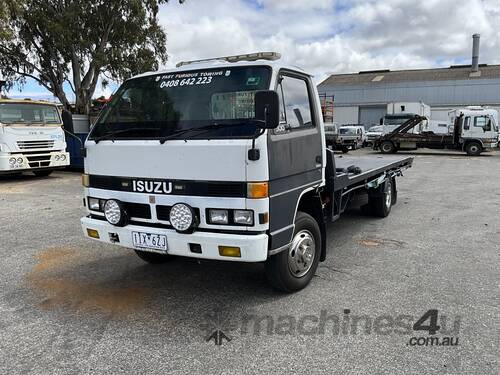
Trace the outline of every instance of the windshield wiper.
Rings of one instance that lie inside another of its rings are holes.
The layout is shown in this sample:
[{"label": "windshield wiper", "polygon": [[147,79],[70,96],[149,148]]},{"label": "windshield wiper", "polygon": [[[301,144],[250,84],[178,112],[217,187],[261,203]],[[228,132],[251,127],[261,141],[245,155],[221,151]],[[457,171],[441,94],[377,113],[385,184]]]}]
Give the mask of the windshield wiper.
[{"label": "windshield wiper", "polygon": [[[224,128],[242,125],[242,124],[246,124],[249,122],[240,122],[236,123],[227,123],[223,124],[215,123],[203,126],[184,129],[179,130],[172,133],[167,136],[160,138],[160,144],[164,144],[167,140],[174,139],[183,134],[194,132],[198,135],[203,134],[211,130]],[[248,121],[251,122],[251,120]]]},{"label": "windshield wiper", "polygon": [[[152,130],[159,130],[158,128],[144,127],[133,127],[129,128],[112,131],[100,136],[93,139],[95,141],[96,145],[99,141],[108,139],[109,137],[113,137],[116,135],[126,133],[131,131]],[[109,139],[114,142],[114,138]]]}]

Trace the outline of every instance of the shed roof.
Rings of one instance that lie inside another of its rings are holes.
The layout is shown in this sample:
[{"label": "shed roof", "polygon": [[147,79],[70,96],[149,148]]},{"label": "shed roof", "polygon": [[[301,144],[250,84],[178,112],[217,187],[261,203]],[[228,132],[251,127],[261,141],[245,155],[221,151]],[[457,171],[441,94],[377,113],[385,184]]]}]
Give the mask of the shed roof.
[{"label": "shed roof", "polygon": [[483,64],[479,66],[480,74],[472,73],[471,69],[471,65],[452,66],[447,68],[421,69],[417,70],[401,70],[395,71],[385,70],[363,71],[358,73],[344,74],[334,74],[329,77],[319,84],[322,86],[337,86],[362,85],[405,82],[413,81],[434,81],[492,79],[500,79],[500,65],[489,65]]}]

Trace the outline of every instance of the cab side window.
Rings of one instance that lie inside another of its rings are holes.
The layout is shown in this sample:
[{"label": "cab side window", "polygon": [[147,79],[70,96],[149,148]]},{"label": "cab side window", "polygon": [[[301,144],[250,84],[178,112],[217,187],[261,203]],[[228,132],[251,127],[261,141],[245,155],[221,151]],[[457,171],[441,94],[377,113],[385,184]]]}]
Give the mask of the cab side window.
[{"label": "cab side window", "polygon": [[464,130],[468,130],[470,129],[470,125],[471,119],[470,117],[466,117],[464,120],[463,130],[464,128]]},{"label": "cab side window", "polygon": [[309,94],[308,85],[306,80],[289,76],[283,76],[277,90],[280,98],[280,121],[284,126],[282,127],[292,130],[303,128],[314,127]]},{"label": "cab side window", "polygon": [[483,128],[483,129],[488,131],[491,130],[491,120],[486,116],[479,116],[474,118],[474,127],[478,127]]}]

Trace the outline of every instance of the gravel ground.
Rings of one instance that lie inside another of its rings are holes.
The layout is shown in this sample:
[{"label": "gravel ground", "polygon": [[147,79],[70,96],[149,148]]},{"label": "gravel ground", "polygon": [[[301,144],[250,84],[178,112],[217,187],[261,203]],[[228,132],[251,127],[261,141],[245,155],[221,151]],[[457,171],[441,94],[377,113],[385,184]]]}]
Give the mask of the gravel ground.
[{"label": "gravel ground", "polygon": [[[270,289],[264,280],[262,264],[239,264],[178,259],[165,265],[153,266],[145,264],[131,251],[84,239],[78,220],[83,214],[80,177],[77,173],[58,172],[47,178],[23,177],[0,178],[0,225],[2,229],[0,248],[0,373],[70,374],[75,373],[293,373],[364,374],[389,373],[500,374],[500,271],[500,151],[473,158],[457,153],[417,152],[414,167],[398,180],[399,200],[388,219],[367,218],[354,209],[329,227],[328,255],[312,282],[305,290],[292,295],[279,294]],[[450,336],[459,343],[455,346],[411,345],[412,337],[430,338],[427,331],[412,331],[412,324],[427,311],[437,308],[440,329],[435,336],[441,341]]]}]

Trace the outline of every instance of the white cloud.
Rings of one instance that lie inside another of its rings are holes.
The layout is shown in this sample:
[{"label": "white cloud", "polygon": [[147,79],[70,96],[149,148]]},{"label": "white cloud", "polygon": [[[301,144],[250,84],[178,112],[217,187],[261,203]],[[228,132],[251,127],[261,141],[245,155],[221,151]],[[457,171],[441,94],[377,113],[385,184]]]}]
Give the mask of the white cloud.
[{"label": "white cloud", "polygon": [[482,34],[481,49],[481,63],[499,63],[500,34],[497,30],[500,23],[500,2],[496,0],[424,0],[417,2],[410,0],[363,1],[359,0],[290,0],[286,1],[274,0],[209,0],[205,1],[187,0],[183,6],[172,2],[161,8],[160,18],[168,33],[169,66],[180,60],[202,58],[266,50],[274,50],[281,52],[285,61],[311,71],[320,79],[332,72],[355,72],[361,70],[389,68],[393,69],[422,68],[470,62],[472,34],[478,32]]},{"label": "white cloud", "polygon": [[[500,63],[500,34],[498,30],[500,23],[500,0],[390,0],[188,0],[181,6],[176,0],[160,7],[160,21],[167,31],[167,48],[170,58],[166,67],[172,67],[179,61],[261,51],[280,51],[286,63],[299,66],[313,73],[319,82],[330,73],[344,73],[375,69],[396,69],[421,68],[470,63],[471,55],[472,33],[481,33],[481,63]],[[98,85],[95,97],[102,95],[108,96],[114,87],[104,90]]]}]

